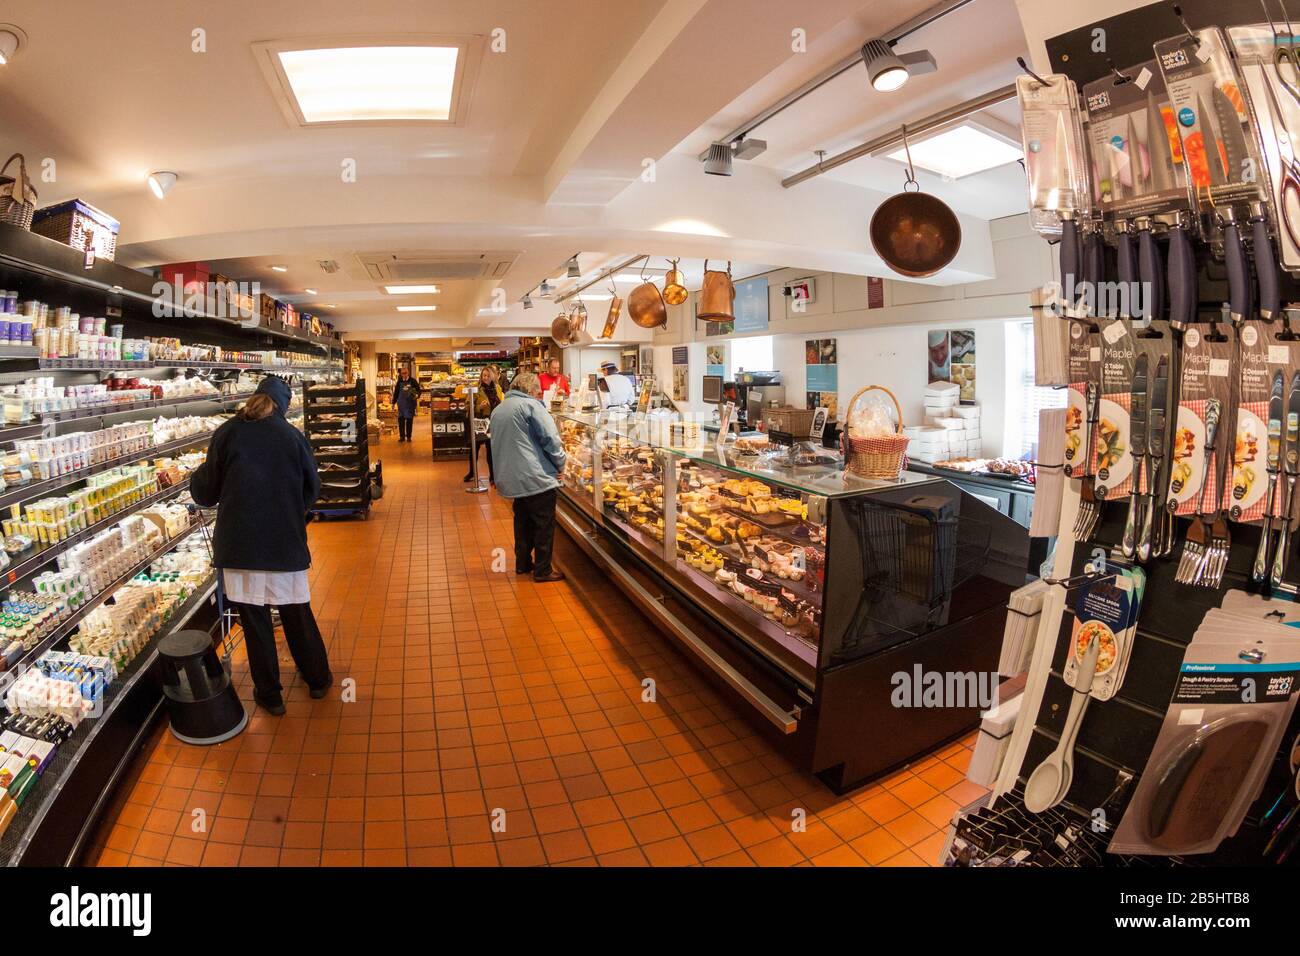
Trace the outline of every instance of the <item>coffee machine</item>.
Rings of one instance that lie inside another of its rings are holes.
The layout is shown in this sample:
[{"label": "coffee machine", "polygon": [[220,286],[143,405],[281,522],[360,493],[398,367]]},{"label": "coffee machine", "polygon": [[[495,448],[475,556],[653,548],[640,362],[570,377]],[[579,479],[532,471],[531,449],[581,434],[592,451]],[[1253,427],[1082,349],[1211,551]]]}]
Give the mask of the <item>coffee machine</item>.
[{"label": "coffee machine", "polygon": [[741,371],[736,374],[735,381],[724,386],[728,398],[736,402],[738,422],[742,429],[752,430],[757,428],[762,419],[762,409],[774,405],[782,407],[785,403],[785,391],[779,371]]}]

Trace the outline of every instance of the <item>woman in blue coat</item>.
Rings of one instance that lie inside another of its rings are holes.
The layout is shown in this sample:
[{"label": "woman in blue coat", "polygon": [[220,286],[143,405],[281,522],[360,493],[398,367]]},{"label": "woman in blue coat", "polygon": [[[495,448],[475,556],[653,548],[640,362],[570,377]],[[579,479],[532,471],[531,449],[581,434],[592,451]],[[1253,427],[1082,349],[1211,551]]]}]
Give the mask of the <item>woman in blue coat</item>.
[{"label": "woman in blue coat", "polygon": [[410,442],[421,388],[417,380],[412,378],[409,367],[403,367],[400,371],[398,380],[393,391],[392,402],[397,411],[399,442]]}]

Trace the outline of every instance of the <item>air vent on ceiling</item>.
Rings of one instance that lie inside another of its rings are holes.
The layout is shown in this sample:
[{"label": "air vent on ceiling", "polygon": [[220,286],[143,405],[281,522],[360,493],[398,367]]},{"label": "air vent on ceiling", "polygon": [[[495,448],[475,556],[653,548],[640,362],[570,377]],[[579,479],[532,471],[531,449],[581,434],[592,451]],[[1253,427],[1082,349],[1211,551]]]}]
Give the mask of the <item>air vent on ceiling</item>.
[{"label": "air vent on ceiling", "polygon": [[339,271],[339,265],[337,261],[332,259],[326,259],[324,260],[319,260],[318,265],[325,274],[333,274]]},{"label": "air vent on ceiling", "polygon": [[518,252],[455,252],[423,253],[415,252],[396,254],[357,254],[357,258],[372,280],[384,282],[405,282],[465,279],[498,279],[505,276],[518,257]]}]

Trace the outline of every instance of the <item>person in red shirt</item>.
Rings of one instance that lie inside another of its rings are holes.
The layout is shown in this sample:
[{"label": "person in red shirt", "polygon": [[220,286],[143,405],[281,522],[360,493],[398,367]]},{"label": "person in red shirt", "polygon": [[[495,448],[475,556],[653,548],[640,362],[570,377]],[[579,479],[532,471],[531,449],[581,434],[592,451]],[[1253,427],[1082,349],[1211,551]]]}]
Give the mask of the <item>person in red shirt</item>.
[{"label": "person in red shirt", "polygon": [[566,376],[562,375],[560,362],[559,358],[551,358],[548,362],[545,371],[539,376],[542,393],[545,394],[552,386],[556,386],[556,397],[563,396],[568,396],[571,392],[570,384]]}]

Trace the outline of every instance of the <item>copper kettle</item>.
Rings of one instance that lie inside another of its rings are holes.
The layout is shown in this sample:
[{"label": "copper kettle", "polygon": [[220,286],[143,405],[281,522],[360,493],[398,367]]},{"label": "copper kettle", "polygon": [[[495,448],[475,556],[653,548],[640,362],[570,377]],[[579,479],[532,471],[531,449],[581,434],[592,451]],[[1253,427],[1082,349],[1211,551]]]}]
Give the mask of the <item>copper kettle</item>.
[{"label": "copper kettle", "polygon": [[914,278],[928,277],[940,271],[953,260],[961,246],[961,227],[956,215],[944,202],[934,196],[922,193],[914,175],[904,127],[903,140],[908,166],[903,192],[890,197],[874,211],[870,225],[870,237],[873,248],[891,269],[903,275]]},{"label": "copper kettle", "polygon": [[665,277],[665,282],[663,290],[663,298],[668,305],[679,305],[686,301],[689,294],[685,286],[685,276],[678,266],[679,259],[671,259],[670,263],[671,267]]},{"label": "copper kettle", "polygon": [[[651,281],[646,280],[633,289],[628,298],[628,315],[636,325],[642,328],[652,329],[666,327],[667,323],[667,307],[663,296],[658,287]],[[642,278],[646,279],[643,271]]]}]

